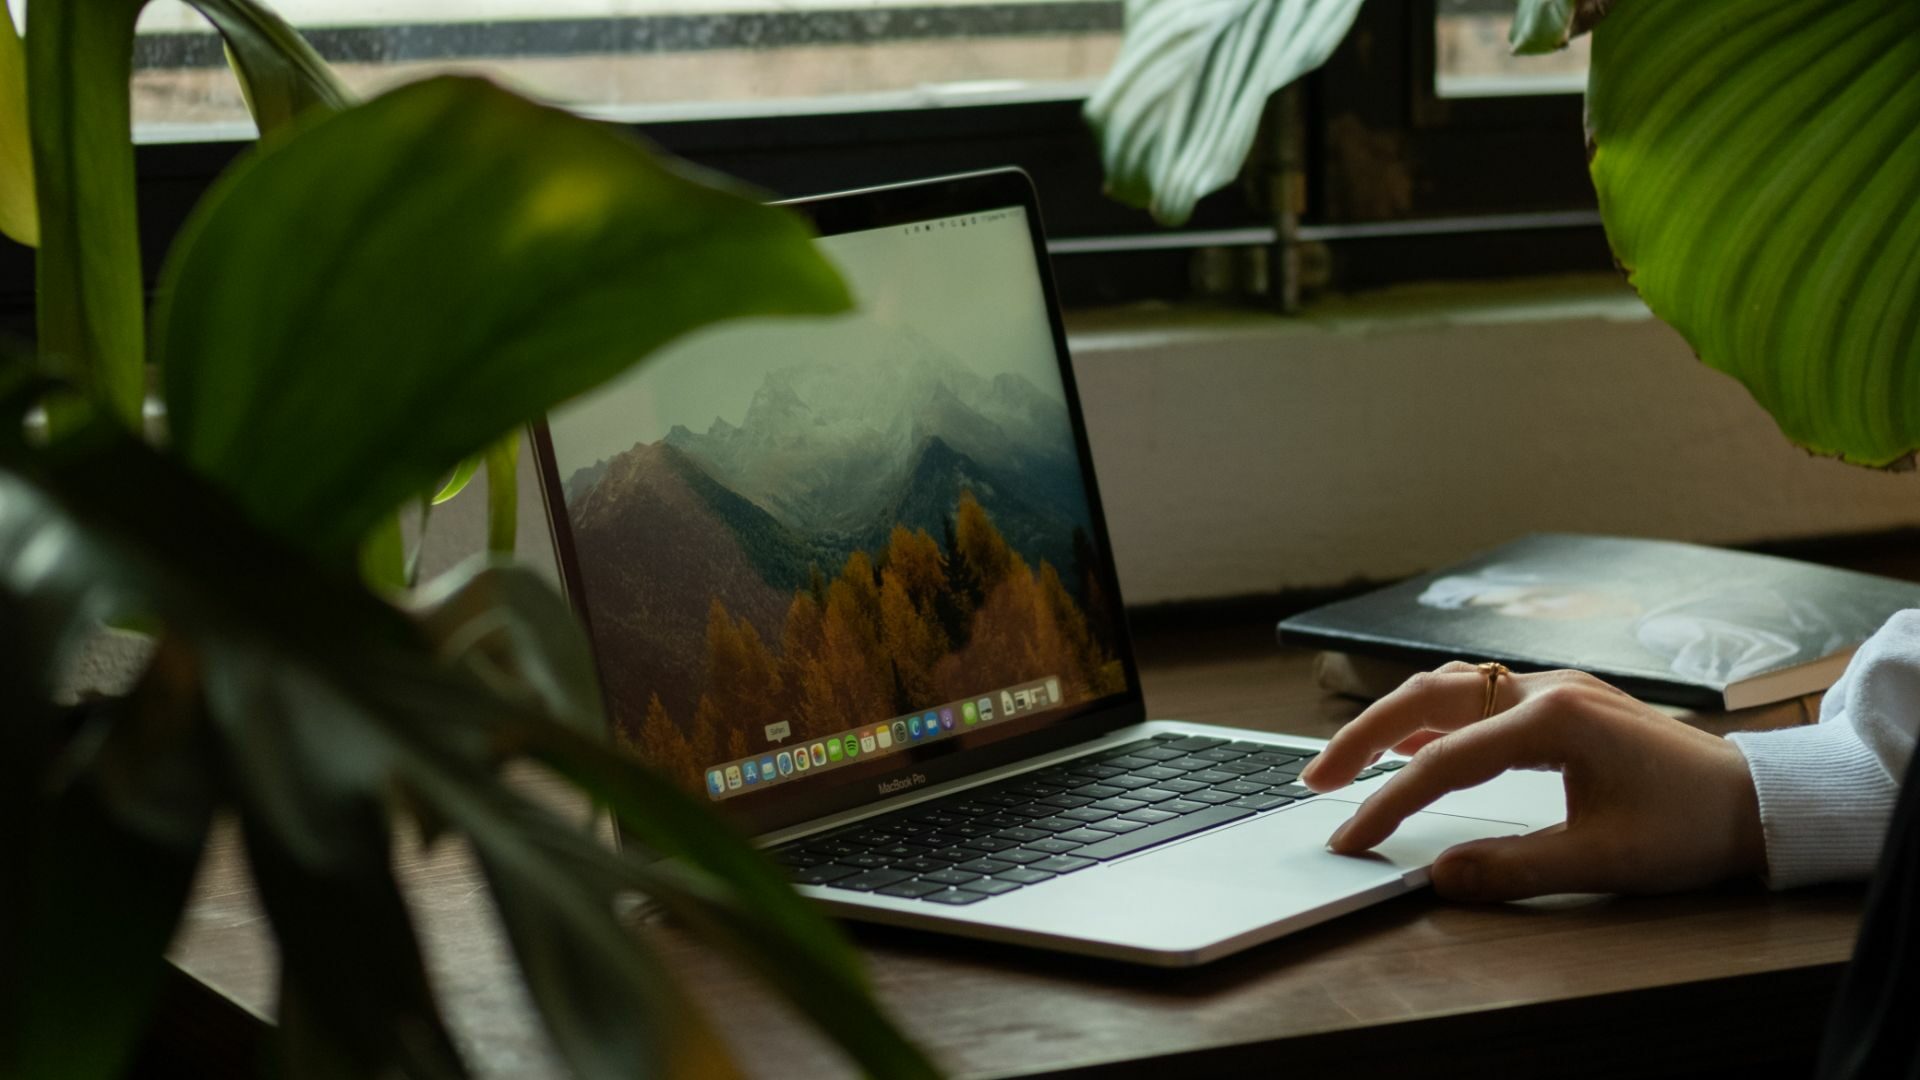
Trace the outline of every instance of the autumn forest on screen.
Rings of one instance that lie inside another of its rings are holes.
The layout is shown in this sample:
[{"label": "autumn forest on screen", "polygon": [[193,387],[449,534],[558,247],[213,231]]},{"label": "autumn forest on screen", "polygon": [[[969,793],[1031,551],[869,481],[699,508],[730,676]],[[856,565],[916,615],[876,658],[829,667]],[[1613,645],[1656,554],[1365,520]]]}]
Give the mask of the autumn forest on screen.
[{"label": "autumn forest on screen", "polygon": [[[1011,548],[971,492],[962,495],[947,538],[896,526],[882,551],[853,553],[831,580],[815,569],[807,587],[793,593],[779,641],[767,642],[750,621],[734,616],[719,599],[712,600],[706,621],[707,685],[689,719],[671,716],[657,693],[649,693],[644,709],[626,709],[614,702],[614,715],[639,721],[620,724],[620,738],[640,755],[691,788],[700,788],[707,765],[765,751],[764,727],[785,720],[793,727],[787,745],[1043,676],[1059,676],[1066,704],[1121,691],[1125,676],[1108,643],[1050,562],[1031,566]],[[1102,590],[1088,562],[1074,569],[1077,588],[1104,622]],[[1075,546],[1085,551],[1084,533]]]}]

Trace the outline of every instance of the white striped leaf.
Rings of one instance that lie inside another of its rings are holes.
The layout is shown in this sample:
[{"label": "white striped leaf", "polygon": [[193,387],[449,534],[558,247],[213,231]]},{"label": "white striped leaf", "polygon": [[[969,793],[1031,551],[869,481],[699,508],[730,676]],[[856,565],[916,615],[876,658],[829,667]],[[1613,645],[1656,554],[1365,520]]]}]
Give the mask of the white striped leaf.
[{"label": "white striped leaf", "polygon": [[1199,199],[1233,181],[1253,144],[1266,100],[1277,90],[1322,64],[1350,27],[1363,0],[1127,0],[1125,39],[1112,69],[1086,105],[1086,115],[1100,137],[1109,193],[1126,202],[1147,208],[1164,224],[1185,222]]}]

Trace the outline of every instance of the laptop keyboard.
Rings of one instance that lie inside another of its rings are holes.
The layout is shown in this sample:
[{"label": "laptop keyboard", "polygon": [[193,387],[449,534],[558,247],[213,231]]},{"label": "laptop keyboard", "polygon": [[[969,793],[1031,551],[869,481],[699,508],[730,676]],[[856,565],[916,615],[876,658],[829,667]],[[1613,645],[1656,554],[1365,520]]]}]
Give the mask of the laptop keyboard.
[{"label": "laptop keyboard", "polygon": [[[976,903],[1183,837],[1280,808],[1314,796],[1296,777],[1318,751],[1272,743],[1165,734],[1095,753],[778,847],[770,853],[788,868],[795,883],[958,906]],[[1404,761],[1384,761],[1357,776],[1363,782],[1403,766]]]}]

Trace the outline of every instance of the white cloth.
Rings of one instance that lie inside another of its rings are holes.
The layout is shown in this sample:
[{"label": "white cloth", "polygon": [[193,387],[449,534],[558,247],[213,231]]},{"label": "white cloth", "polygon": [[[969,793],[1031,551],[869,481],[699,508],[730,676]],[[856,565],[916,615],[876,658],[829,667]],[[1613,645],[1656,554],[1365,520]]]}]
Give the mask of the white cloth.
[{"label": "white cloth", "polygon": [[1824,881],[1866,878],[1874,869],[1920,729],[1920,609],[1898,613],[1861,647],[1823,702],[1818,725],[1728,736],[1745,754],[1756,788],[1767,851],[1769,885],[1782,889]]}]

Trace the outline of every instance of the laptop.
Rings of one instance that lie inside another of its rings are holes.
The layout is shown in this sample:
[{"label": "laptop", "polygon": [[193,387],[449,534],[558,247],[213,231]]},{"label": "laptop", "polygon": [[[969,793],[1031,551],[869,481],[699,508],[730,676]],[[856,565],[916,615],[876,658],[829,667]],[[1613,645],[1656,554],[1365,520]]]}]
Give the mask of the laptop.
[{"label": "laptop", "polygon": [[1324,840],[1401,761],[1385,759],[1345,790],[1317,796],[1296,782],[1320,741],[1146,717],[1034,193],[1023,172],[1003,170],[794,201],[859,299],[850,315],[732,322],[691,335],[535,428],[535,456],[566,591],[588,627],[617,739],[746,827],[788,868],[798,890],[842,917],[1154,965],[1194,966],[1423,885],[1434,856],[1460,841],[1533,831],[1564,820],[1562,785],[1553,774],[1514,773],[1438,801],[1368,857],[1333,856]]}]

